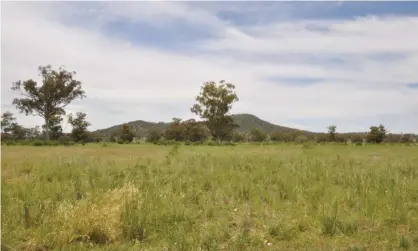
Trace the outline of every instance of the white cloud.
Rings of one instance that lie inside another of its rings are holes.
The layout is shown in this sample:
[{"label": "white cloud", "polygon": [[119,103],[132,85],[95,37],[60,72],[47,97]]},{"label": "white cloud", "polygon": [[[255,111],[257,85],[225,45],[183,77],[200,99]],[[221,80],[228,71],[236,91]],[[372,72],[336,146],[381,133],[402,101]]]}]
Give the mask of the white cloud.
[{"label": "white cloud", "polygon": [[[240,100],[234,108],[234,112],[252,113],[266,120],[286,126],[300,123],[292,123],[294,119],[334,118],[351,126],[340,126],[341,130],[367,130],[370,125],[367,116],[397,115],[398,121],[387,121],[387,127],[393,131],[418,131],[418,92],[405,87],[408,82],[418,81],[418,34],[411,31],[418,29],[418,19],[401,17],[360,19],[342,22],[332,21],[307,21],[295,23],[279,23],[267,26],[247,28],[242,31],[229,25],[225,25],[209,12],[176,3],[163,3],[149,4],[146,9],[136,7],[131,3],[127,5],[114,2],[92,13],[107,13],[100,22],[126,17],[130,19],[139,18],[162,25],[161,15],[166,14],[192,22],[215,27],[224,38],[204,42],[201,48],[214,53],[203,53],[192,56],[140,46],[121,39],[107,37],[98,31],[94,25],[87,28],[66,25],[56,20],[60,14],[70,16],[78,9],[59,9],[40,3],[23,4],[3,3],[2,28],[2,105],[10,103],[14,94],[10,90],[10,85],[13,81],[36,77],[38,65],[50,64],[54,66],[65,65],[68,69],[77,71],[77,78],[83,82],[88,98],[68,108],[73,112],[85,110],[94,130],[133,120],[169,121],[172,117],[193,118],[189,110],[203,81],[225,79],[236,84]],[[251,55],[283,53],[308,54],[356,54],[354,68],[329,69],[326,65],[306,63],[254,62],[250,57],[242,61],[235,52]],[[316,77],[325,79],[320,83],[305,87],[282,85],[267,79],[272,76]],[[364,55],[371,52],[405,52],[409,57],[396,62],[368,60]],[[330,27],[330,33],[321,33],[309,31],[308,23]],[[40,124],[42,120],[21,115],[18,120],[25,125]],[[305,125],[305,129],[324,131],[327,125]],[[221,54],[215,52],[222,49]]]}]

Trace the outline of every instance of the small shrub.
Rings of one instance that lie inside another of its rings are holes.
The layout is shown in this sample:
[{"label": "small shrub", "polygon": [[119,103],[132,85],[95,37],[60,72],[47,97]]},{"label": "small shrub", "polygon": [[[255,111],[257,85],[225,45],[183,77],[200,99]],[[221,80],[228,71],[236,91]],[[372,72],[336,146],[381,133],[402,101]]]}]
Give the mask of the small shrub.
[{"label": "small shrub", "polygon": [[48,141],[50,142],[45,142],[45,145],[54,146],[58,146],[61,144],[57,141]]},{"label": "small shrub", "polygon": [[278,240],[283,241],[288,241],[294,239],[296,235],[296,233],[294,229],[281,224],[279,224],[277,225],[272,226],[269,228],[269,232],[270,236]]},{"label": "small shrub", "polygon": [[300,232],[306,232],[309,228],[308,224],[306,222],[303,221],[299,222],[298,227],[298,228]]},{"label": "small shrub", "polygon": [[408,250],[410,247],[409,241],[407,237],[403,236],[402,236],[400,240],[400,242],[399,247],[405,250]]},{"label": "small shrub", "polygon": [[329,236],[333,236],[337,233],[341,233],[347,235],[351,235],[357,232],[358,230],[358,226],[356,222],[343,222],[334,217],[325,216],[323,219],[322,223],[323,225],[323,229],[322,233]]},{"label": "small shrub", "polygon": [[75,142],[73,141],[66,141],[62,144],[65,146],[70,146],[75,145]]},{"label": "small shrub", "polygon": [[3,140],[1,141],[2,145],[6,145],[10,146],[18,144],[16,143],[18,142],[11,140]]},{"label": "small shrub", "polygon": [[209,146],[213,146],[217,145],[216,142],[213,141],[213,140],[209,140],[204,143]]},{"label": "small shrub", "polygon": [[300,143],[298,144],[303,143],[304,143],[308,142],[309,138],[304,135],[300,135],[296,137],[294,141],[296,143]]},{"label": "small shrub", "polygon": [[40,140],[36,140],[32,142],[32,146],[42,146],[46,145],[46,142]]}]

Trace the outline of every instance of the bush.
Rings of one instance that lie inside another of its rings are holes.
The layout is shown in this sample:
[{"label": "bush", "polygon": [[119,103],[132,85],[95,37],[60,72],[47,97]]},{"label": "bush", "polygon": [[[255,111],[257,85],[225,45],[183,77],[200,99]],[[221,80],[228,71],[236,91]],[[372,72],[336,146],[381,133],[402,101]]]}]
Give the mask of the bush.
[{"label": "bush", "polygon": [[75,145],[75,142],[73,141],[66,141],[62,143],[64,146],[70,146]]},{"label": "bush", "polygon": [[160,130],[156,129],[151,129],[146,139],[146,141],[151,143],[158,144],[158,142],[161,138],[162,136],[162,132]]},{"label": "bush", "polygon": [[66,145],[71,143],[68,142],[72,142],[71,138],[67,136],[63,136],[58,139],[59,144]]},{"label": "bush", "polygon": [[41,140],[36,140],[32,142],[32,146],[42,146],[46,145],[46,142]]},{"label": "bush", "polygon": [[307,137],[304,135],[300,135],[296,137],[294,141],[296,142],[294,143],[304,143],[308,142],[308,137]]},{"label": "bush", "polygon": [[15,145],[18,143],[16,141],[12,140],[2,140],[1,143],[3,145],[7,145],[12,146],[10,145]]},{"label": "bush", "polygon": [[267,138],[267,134],[265,132],[258,128],[255,128],[250,131],[251,136],[251,140],[253,141],[260,142],[265,141]]}]

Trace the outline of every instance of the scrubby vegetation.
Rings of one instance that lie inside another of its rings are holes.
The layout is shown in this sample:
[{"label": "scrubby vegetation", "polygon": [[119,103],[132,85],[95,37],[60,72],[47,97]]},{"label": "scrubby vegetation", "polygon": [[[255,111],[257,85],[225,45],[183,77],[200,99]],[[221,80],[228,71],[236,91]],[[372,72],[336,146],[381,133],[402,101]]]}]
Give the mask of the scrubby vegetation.
[{"label": "scrubby vegetation", "polygon": [[401,145],[392,146],[376,145],[357,146],[275,144],[271,145],[240,144],[233,147],[188,146],[180,144],[161,146],[150,144],[105,144],[65,147],[2,146],[2,250],[380,250],[415,250],[418,246],[418,162],[417,147]]}]

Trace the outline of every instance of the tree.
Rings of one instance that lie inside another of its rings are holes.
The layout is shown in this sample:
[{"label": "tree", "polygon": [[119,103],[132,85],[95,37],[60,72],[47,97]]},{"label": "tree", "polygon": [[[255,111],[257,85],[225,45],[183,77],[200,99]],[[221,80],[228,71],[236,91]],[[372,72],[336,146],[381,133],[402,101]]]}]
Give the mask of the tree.
[{"label": "tree", "polygon": [[305,135],[301,134],[297,136],[294,140],[295,143],[305,143],[309,141],[309,138]]},{"label": "tree", "polygon": [[239,100],[235,92],[234,93],[235,86],[222,80],[217,84],[214,82],[205,82],[201,89],[200,94],[195,98],[197,102],[191,109],[191,111],[206,120],[207,127],[212,135],[215,139],[222,140],[231,135],[231,133],[237,126],[230,115],[228,114],[232,107],[232,103]]},{"label": "tree", "polygon": [[33,128],[28,128],[27,131],[27,138],[33,139],[38,138],[41,134],[39,127],[40,126],[36,126]]},{"label": "tree", "polygon": [[386,130],[384,126],[382,125],[377,126],[371,126],[370,129],[369,133],[367,135],[367,141],[373,143],[381,143],[386,137]]},{"label": "tree", "polygon": [[[57,115],[54,115],[49,118],[49,124],[48,122],[49,129],[48,127],[49,134],[49,138],[53,140],[58,140],[63,134],[61,123],[63,119],[61,116]],[[46,133],[47,129],[45,123],[43,126],[42,124],[43,132],[45,135]]]},{"label": "tree", "polygon": [[11,89],[15,91],[20,91],[20,95],[24,98],[14,98],[13,103],[22,113],[34,115],[44,118],[46,127],[45,128],[45,134],[46,140],[49,140],[49,123],[52,116],[65,114],[64,108],[74,100],[78,98],[85,98],[85,93],[81,87],[81,82],[74,79],[73,78],[76,73],[66,71],[62,66],[58,70],[53,70],[50,65],[45,66],[39,66],[38,70],[39,74],[42,78],[42,85],[39,87],[37,82],[31,79],[24,81],[18,81],[13,83]]},{"label": "tree", "polygon": [[162,135],[162,133],[159,129],[155,128],[154,128],[150,130],[148,135],[146,141],[149,142],[155,143],[159,141]]},{"label": "tree", "polygon": [[412,134],[401,134],[399,141],[401,143],[413,143],[414,141],[414,135]]},{"label": "tree", "polygon": [[232,136],[232,141],[235,142],[241,142],[245,140],[245,136],[244,133],[238,132],[239,131],[234,131],[233,135]]},{"label": "tree", "polygon": [[314,140],[318,143],[323,143],[328,141],[329,139],[329,135],[328,135],[325,133],[319,133],[314,136],[315,137]]},{"label": "tree", "polygon": [[204,123],[195,121],[194,119],[190,119],[184,122],[183,122],[185,129],[185,140],[192,142],[201,142],[205,141],[208,137],[208,129]]},{"label": "tree", "polygon": [[85,142],[88,136],[89,136],[88,133],[87,129],[91,124],[85,120],[86,116],[86,114],[81,112],[77,112],[75,119],[71,113],[68,117],[68,122],[70,123],[73,128],[71,134],[72,139],[77,142],[81,142],[79,141]]},{"label": "tree", "polygon": [[174,117],[172,122],[166,130],[165,133],[165,139],[169,140],[182,141],[185,139],[185,131],[186,129],[184,123],[180,120],[182,119],[175,118]]},{"label": "tree", "polygon": [[267,139],[267,134],[265,132],[258,128],[255,128],[250,131],[250,132],[252,140],[257,142],[261,142]]},{"label": "tree", "polygon": [[124,123],[121,130],[121,134],[120,139],[125,142],[129,142],[129,143],[133,141],[134,135],[129,124],[125,123],[125,125]]},{"label": "tree", "polygon": [[364,139],[366,135],[362,133],[353,133],[352,135],[351,133],[349,137],[351,142],[355,144],[359,144],[363,143]]},{"label": "tree", "polygon": [[331,142],[336,141],[336,128],[338,128],[334,125],[327,126],[329,139]]},{"label": "tree", "polygon": [[2,133],[8,134],[6,133],[10,132],[12,125],[16,119],[11,112],[7,111],[3,113],[1,117],[1,127]]},{"label": "tree", "polygon": [[12,123],[10,127],[10,131],[11,137],[15,140],[23,140],[27,138],[29,130],[20,125],[16,123]]}]

